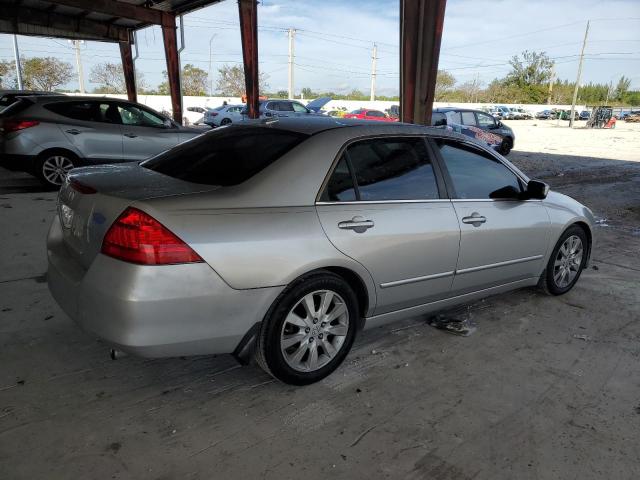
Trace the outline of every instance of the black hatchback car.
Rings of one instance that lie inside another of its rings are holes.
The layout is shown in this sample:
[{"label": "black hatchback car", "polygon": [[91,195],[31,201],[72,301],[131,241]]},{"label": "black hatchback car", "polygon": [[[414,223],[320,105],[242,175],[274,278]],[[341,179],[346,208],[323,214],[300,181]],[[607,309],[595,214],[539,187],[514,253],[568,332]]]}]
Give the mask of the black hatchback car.
[{"label": "black hatchback car", "polygon": [[472,132],[477,129],[499,136],[502,140],[497,150],[503,155],[507,155],[514,146],[515,137],[512,129],[493,117],[488,113],[478,110],[465,109],[453,107],[446,107],[434,109],[432,115],[432,126],[461,125],[471,127],[468,131]]}]

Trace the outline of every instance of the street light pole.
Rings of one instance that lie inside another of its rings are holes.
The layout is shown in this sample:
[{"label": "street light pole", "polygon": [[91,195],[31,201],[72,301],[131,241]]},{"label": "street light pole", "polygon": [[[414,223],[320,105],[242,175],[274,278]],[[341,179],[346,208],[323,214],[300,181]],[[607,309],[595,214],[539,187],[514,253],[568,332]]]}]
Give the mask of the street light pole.
[{"label": "street light pole", "polygon": [[16,76],[19,90],[23,90],[23,85],[21,68],[21,64],[18,45],[17,37],[14,33],[13,38],[14,51],[15,61]]},{"label": "street light pole", "polygon": [[212,84],[212,42],[216,36],[216,34],[214,34],[210,37],[209,46],[209,66],[208,70],[209,86],[209,96],[212,96],[213,89]]}]

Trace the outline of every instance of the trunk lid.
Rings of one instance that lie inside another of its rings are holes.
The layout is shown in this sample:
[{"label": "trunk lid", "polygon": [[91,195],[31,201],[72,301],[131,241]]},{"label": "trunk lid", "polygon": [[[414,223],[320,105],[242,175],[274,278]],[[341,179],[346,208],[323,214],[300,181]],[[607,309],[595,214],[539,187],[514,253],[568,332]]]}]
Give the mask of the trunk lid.
[{"label": "trunk lid", "polygon": [[70,177],[85,186],[95,189],[97,193],[82,193],[66,182],[61,189],[58,198],[58,213],[62,227],[64,240],[69,252],[86,270],[101,249],[103,237],[112,224],[123,211],[135,201],[161,197],[180,195],[214,190],[221,187],[190,183],[161,174],[135,164],[109,165],[77,169],[73,170]]}]

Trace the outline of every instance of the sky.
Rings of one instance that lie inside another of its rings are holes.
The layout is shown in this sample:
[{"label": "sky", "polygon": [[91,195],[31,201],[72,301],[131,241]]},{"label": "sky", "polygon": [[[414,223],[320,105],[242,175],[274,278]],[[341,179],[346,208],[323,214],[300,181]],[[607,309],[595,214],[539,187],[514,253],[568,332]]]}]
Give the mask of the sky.
[{"label": "sky", "polygon": [[[477,78],[485,85],[509,72],[508,59],[524,50],[544,51],[556,61],[557,78],[575,80],[579,55],[587,20],[591,21],[581,82],[616,83],[622,74],[630,78],[632,88],[640,89],[640,0],[447,0],[439,68],[447,70],[461,83]],[[295,66],[294,83],[297,94],[302,88],[343,93],[356,89],[369,93],[373,43],[377,43],[377,95],[397,95],[399,78],[399,13],[398,0],[261,0],[258,10],[260,70],[266,73],[269,91],[287,90],[288,50],[287,28],[295,28]],[[215,89],[218,68],[225,64],[242,64],[237,5],[235,0],[227,0],[184,16],[185,48],[180,59],[183,65],[190,63],[211,73],[211,86]],[[139,58],[136,66],[143,73],[147,86],[154,87],[163,80],[162,71],[166,69],[161,32],[157,26],[138,31]],[[68,40],[18,36],[20,51],[25,56],[52,56],[76,65],[74,51]],[[120,63],[118,45],[99,42],[86,42],[81,48],[87,90],[91,91],[96,86],[89,82],[89,72],[96,63]],[[0,34],[0,58],[13,59],[13,36]],[[63,88],[76,89],[79,83],[75,79]]]}]

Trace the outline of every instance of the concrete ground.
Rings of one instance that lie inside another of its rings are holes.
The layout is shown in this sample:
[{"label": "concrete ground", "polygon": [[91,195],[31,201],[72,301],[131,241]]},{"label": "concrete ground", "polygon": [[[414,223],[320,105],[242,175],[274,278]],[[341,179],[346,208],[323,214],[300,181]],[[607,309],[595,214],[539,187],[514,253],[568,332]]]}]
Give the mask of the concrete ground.
[{"label": "concrete ground", "polygon": [[[561,152],[516,150],[509,156],[519,167],[590,206],[600,219],[593,261],[572,292],[562,297],[546,297],[534,290],[523,290],[472,304],[465,312],[478,326],[471,337],[453,336],[428,326],[424,318],[416,318],[361,334],[344,365],[323,382],[299,389],[274,381],[255,366],[240,367],[228,356],[149,360],[127,357],[114,362],[107,357],[107,346],[81,332],[59,309],[47,291],[44,238],[55,209],[55,193],[43,192],[29,177],[0,171],[0,479],[293,479],[297,478],[396,479],[640,479],[640,164],[591,155],[567,156]],[[638,136],[623,141],[635,142],[639,161]]]}]

